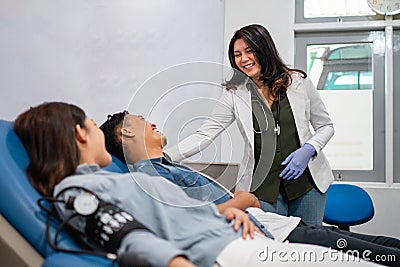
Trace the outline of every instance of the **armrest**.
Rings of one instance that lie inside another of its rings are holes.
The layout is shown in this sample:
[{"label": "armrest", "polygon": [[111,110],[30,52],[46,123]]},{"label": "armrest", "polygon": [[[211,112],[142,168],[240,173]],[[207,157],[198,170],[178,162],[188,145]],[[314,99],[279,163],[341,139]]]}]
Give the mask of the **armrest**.
[{"label": "armrest", "polygon": [[43,260],[42,256],[38,254],[36,250],[16,231],[2,215],[0,215],[0,241],[4,242],[14,254],[14,255],[8,254],[10,255],[2,255],[9,257],[17,257],[21,260],[28,266],[39,266],[42,264]]}]

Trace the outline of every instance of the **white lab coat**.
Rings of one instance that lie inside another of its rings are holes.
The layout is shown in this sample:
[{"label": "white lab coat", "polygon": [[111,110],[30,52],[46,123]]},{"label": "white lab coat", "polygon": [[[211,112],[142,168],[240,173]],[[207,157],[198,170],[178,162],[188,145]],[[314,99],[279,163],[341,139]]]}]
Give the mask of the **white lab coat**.
[{"label": "white lab coat", "polygon": [[[251,104],[251,93],[246,87],[244,83],[235,90],[225,90],[218,103],[210,116],[195,133],[183,140],[177,145],[165,151],[175,161],[180,161],[197,153],[206,147],[225,129],[236,120],[240,132],[245,142],[244,155],[240,167],[236,190],[240,190],[249,191],[251,184],[254,165],[254,137]],[[288,89],[287,94],[292,110],[301,145],[307,142],[315,148],[317,155],[311,159],[308,166],[316,185],[321,192],[325,193],[331,183],[334,180],[330,165],[322,150],[334,133],[333,125],[325,106],[319,94],[308,77],[304,79],[297,73],[292,73],[292,83]],[[316,133],[312,134],[310,130],[310,123]]]}]

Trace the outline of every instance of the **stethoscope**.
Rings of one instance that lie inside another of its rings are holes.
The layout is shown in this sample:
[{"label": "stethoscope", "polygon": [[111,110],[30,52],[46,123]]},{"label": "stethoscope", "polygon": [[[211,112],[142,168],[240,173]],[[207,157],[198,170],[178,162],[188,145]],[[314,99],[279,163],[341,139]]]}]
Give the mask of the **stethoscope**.
[{"label": "stethoscope", "polygon": [[[274,132],[278,137],[280,134],[280,126],[279,122],[280,116],[280,108],[281,96],[279,92],[278,95],[278,99],[277,114],[277,118],[274,117],[275,123]],[[256,131],[254,128],[253,130],[255,134],[261,134],[267,132],[268,125],[267,123],[266,129],[262,131]],[[262,104],[259,105],[261,106],[264,116],[264,117],[267,121],[266,111],[265,113],[264,105]]]},{"label": "stethoscope", "polygon": [[279,91],[278,95],[278,99],[277,114],[277,118],[275,120],[275,125],[274,132],[278,137],[280,134],[280,127],[279,123],[280,115],[280,101],[281,95]]}]

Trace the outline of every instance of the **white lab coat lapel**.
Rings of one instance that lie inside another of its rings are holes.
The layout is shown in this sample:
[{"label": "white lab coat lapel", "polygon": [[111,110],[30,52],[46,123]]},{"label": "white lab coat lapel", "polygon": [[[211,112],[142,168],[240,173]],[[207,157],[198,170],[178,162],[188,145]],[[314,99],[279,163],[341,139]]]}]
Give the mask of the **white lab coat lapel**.
[{"label": "white lab coat lapel", "polygon": [[309,115],[306,114],[306,104],[309,100],[306,99],[305,92],[304,90],[298,90],[298,81],[293,81],[293,84],[289,87],[287,91],[287,95],[293,114],[297,130],[301,145],[303,145],[305,141],[303,137],[305,136],[304,134],[309,128],[308,122],[309,120]]},{"label": "white lab coat lapel", "polygon": [[252,121],[252,112],[251,99],[251,95],[247,87],[243,85],[237,89],[234,93],[235,100],[234,102],[235,110],[235,114],[238,124],[239,129],[244,137],[245,135],[247,139],[244,141],[250,145],[252,152],[254,145],[254,137]]},{"label": "white lab coat lapel", "polygon": [[235,111],[235,115],[238,127],[240,132],[243,137],[245,145],[244,148],[244,153],[242,161],[240,165],[237,184],[236,185],[236,190],[250,191],[250,189],[252,178],[252,173],[254,166],[254,158],[253,154],[254,142],[254,137],[252,117],[251,95],[249,91],[244,84],[239,86],[236,90],[232,91],[233,99],[233,103]]}]

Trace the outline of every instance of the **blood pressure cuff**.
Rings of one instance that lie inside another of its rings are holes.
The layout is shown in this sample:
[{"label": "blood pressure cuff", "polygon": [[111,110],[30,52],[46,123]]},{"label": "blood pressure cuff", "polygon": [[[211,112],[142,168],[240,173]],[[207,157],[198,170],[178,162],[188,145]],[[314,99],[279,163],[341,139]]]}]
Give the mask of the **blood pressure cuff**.
[{"label": "blood pressure cuff", "polygon": [[99,207],[93,214],[87,217],[86,221],[85,232],[89,241],[93,242],[101,247],[106,251],[110,253],[115,253],[119,247],[123,238],[132,231],[141,229],[143,230],[150,231],[148,228],[138,221],[131,215],[113,204],[100,200]]}]

